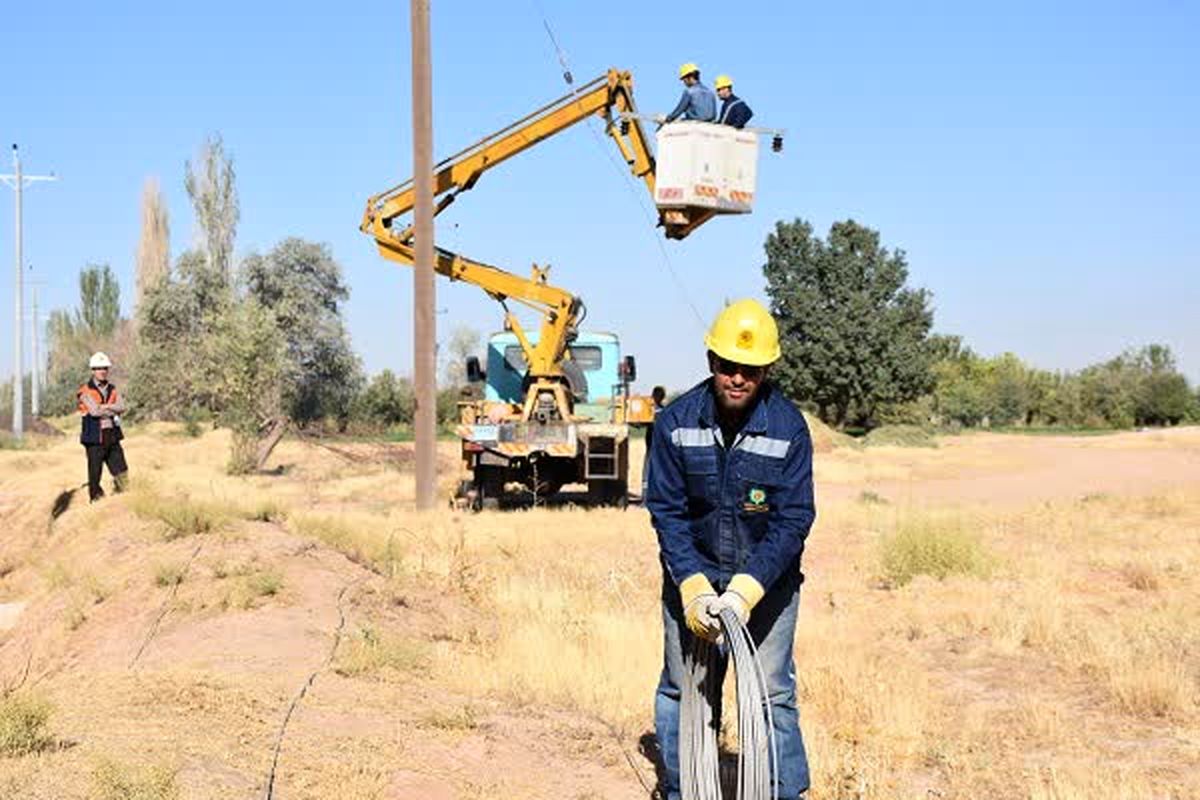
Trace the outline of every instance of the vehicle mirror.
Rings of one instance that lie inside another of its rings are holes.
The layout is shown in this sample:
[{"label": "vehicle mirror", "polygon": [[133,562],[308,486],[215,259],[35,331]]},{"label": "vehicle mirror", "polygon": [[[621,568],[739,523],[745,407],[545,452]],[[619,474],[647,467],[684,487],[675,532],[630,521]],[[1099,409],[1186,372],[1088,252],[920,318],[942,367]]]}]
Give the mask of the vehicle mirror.
[{"label": "vehicle mirror", "polygon": [[622,364],[622,379],[631,383],[635,381],[637,375],[635,358],[631,355],[626,355]]},{"label": "vehicle mirror", "polygon": [[470,383],[478,383],[486,380],[486,371],[482,369],[478,356],[469,356],[466,360],[466,367],[467,381]]}]

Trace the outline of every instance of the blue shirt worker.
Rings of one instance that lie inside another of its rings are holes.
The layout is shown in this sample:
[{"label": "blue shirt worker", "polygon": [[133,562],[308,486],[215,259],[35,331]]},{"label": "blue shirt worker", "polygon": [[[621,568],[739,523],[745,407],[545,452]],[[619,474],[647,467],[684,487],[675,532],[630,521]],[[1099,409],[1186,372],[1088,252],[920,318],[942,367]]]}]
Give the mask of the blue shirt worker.
[{"label": "blue shirt worker", "polygon": [[[710,377],[669,404],[656,418],[650,454],[650,470],[645,501],[658,537],[663,574],[664,663],[655,697],[656,734],[664,766],[663,793],[667,800],[680,799],[679,724],[682,686],[686,678],[683,653],[691,651],[694,636],[715,642],[720,634],[718,613],[727,606],[746,624],[755,644],[768,687],[778,754],[778,798],[797,800],[809,788],[809,768],[799,723],[793,651],[801,582],[800,562],[805,540],[815,518],[811,438],[802,413],[768,380],[770,366],[781,356],[777,326],[767,309],[755,300],[740,300],[724,308],[705,336]],[[722,681],[729,659],[723,648],[716,680]]]},{"label": "blue shirt worker", "polygon": [[680,67],[679,76],[684,85],[683,93],[678,104],[666,117],[664,122],[671,122],[681,117],[686,120],[695,120],[709,122],[716,120],[716,97],[713,91],[701,83],[699,67],[694,63],[688,62]]},{"label": "blue shirt worker", "polygon": [[718,124],[728,125],[738,129],[744,128],[754,114],[747,103],[733,93],[733,81],[728,75],[719,75],[714,82],[715,93],[722,103],[717,119]]}]

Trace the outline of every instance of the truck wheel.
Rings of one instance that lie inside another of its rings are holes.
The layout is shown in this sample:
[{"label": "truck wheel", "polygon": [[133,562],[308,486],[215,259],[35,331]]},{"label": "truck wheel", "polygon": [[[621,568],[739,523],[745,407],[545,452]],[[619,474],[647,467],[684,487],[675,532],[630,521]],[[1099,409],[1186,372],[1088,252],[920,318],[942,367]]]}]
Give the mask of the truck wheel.
[{"label": "truck wheel", "polygon": [[473,499],[472,507],[475,511],[488,510],[494,510],[500,507],[505,485],[504,476],[504,468],[491,465],[477,466],[474,475],[473,487],[471,491]]},{"label": "truck wheel", "polygon": [[594,480],[588,482],[588,495],[589,505],[597,507],[609,507],[626,508],[628,504],[628,489],[626,481],[606,480]]}]

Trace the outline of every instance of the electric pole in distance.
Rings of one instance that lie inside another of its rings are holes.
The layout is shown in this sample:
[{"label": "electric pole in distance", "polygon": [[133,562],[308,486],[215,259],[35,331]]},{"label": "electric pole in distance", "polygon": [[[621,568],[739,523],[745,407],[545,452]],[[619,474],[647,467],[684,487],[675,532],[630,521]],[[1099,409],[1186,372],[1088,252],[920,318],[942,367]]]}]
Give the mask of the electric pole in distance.
[{"label": "electric pole in distance", "polygon": [[0,175],[0,179],[15,190],[15,229],[14,233],[15,249],[14,347],[12,431],[15,438],[23,438],[24,426],[23,357],[23,271],[22,197],[24,184],[40,181],[53,181],[58,179],[53,175],[23,175],[17,145],[13,143],[12,147],[14,174]]}]

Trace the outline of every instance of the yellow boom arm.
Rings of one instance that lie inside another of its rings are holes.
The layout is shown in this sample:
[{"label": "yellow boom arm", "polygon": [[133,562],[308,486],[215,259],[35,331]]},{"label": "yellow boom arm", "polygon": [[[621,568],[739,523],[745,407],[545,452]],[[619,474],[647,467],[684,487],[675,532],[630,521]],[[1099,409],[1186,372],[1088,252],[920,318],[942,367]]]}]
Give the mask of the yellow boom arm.
[{"label": "yellow boom arm", "polygon": [[[486,170],[595,114],[604,118],[606,133],[613,139],[634,176],[644,182],[653,199],[655,187],[655,163],[633,101],[631,73],[610,68],[609,72],[439,163],[434,174],[434,195],[439,198],[434,214],[446,209],[460,193],[471,189]],[[561,365],[568,342],[573,338],[582,303],[568,291],[547,284],[547,271],[534,266],[532,276],[527,280],[497,267],[474,261],[453,252],[437,249],[435,270],[449,278],[474,284],[502,303],[511,299],[538,310],[543,316],[538,344],[532,345],[516,318],[505,304],[507,326],[515,333],[523,349],[531,378],[556,380],[562,377]],[[411,224],[398,229],[396,221],[412,210],[416,191],[412,179],[368,199],[360,229],[374,237],[382,257],[410,266],[415,259]],[[660,223],[669,238],[683,238],[714,214],[699,208],[692,212],[676,210],[660,212]]]}]

